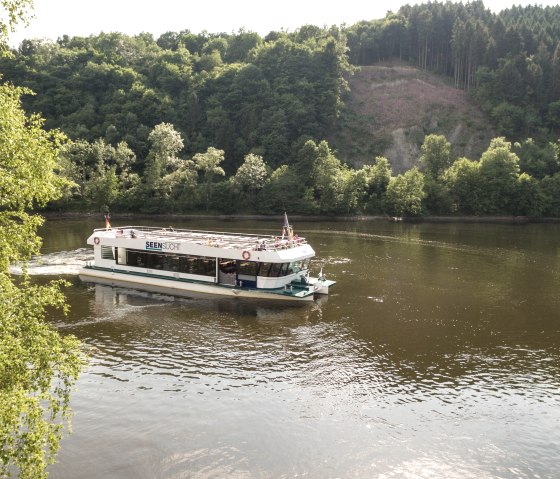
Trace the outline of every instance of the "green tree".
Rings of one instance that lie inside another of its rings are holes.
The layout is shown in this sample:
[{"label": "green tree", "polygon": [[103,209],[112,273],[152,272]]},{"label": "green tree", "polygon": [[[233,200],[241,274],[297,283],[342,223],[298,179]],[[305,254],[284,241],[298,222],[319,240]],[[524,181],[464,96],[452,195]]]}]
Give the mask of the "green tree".
[{"label": "green tree", "polygon": [[424,176],[417,168],[413,168],[405,173],[392,178],[387,188],[386,199],[388,212],[393,215],[398,216],[417,216],[421,214],[422,210],[422,201],[425,195],[424,190]]},{"label": "green tree", "polygon": [[346,208],[344,195],[346,188],[346,183],[349,179],[346,174],[347,167],[343,167],[340,161],[333,153],[325,140],[315,147],[313,142],[309,141],[306,145],[308,148],[311,144],[314,148],[313,159],[313,164],[311,172],[311,177],[313,184],[314,195],[321,213],[331,213],[343,212]]},{"label": "green tree", "polygon": [[547,121],[549,125],[556,133],[560,132],[560,99],[550,103],[547,108]]},{"label": "green tree", "polygon": [[249,154],[245,156],[245,161],[239,168],[233,178],[233,182],[239,187],[248,195],[250,204],[254,205],[255,196],[265,185],[268,179],[269,173],[269,169],[261,156],[253,154]]},{"label": "green tree", "polygon": [[525,115],[526,113],[522,107],[503,102],[494,107],[492,111],[491,116],[496,126],[496,128],[499,134],[507,136],[509,138],[515,138],[519,137],[525,126]]},{"label": "green tree", "polygon": [[64,175],[80,186],[74,190],[75,199],[79,200],[83,206],[97,209],[107,209],[117,202],[125,191],[135,186],[140,182],[137,174],[132,172],[131,168],[137,158],[125,142],[120,142],[116,148],[105,143],[104,139],[100,138],[91,143],[81,140],[66,143],[61,150],[61,170]]},{"label": "green tree", "polygon": [[444,184],[449,192],[451,203],[450,208],[452,213],[454,212],[477,215],[482,213],[482,207],[480,203],[480,198],[482,194],[482,187],[480,177],[480,173],[479,162],[470,160],[466,158],[458,158],[453,164],[444,174],[443,179]]},{"label": "green tree", "polygon": [[92,180],[87,183],[85,190],[85,195],[89,205],[94,207],[97,211],[109,211],[118,197],[120,188],[118,177],[114,166],[107,169],[101,170]]},{"label": "green tree", "polygon": [[382,213],[384,208],[384,201],[387,188],[391,178],[391,167],[389,161],[383,157],[377,157],[372,165],[365,165],[360,169],[356,171],[355,178],[355,186],[357,197],[358,205],[362,211],[373,213]]},{"label": "green tree", "polygon": [[542,190],[540,182],[526,173],[523,173],[517,178],[516,193],[513,200],[513,214],[535,217],[541,216],[544,210],[546,198]]},{"label": "green tree", "polygon": [[39,251],[41,241],[35,232],[42,221],[41,217],[30,215],[27,211],[58,197],[64,181],[55,174],[61,137],[56,131],[47,132],[42,129],[43,121],[37,116],[26,117],[21,106],[20,97],[24,90],[1,84],[0,89],[0,477],[7,477],[16,472],[21,479],[38,479],[47,477],[46,465],[53,462],[57,453],[65,421],[70,418],[69,397],[83,363],[79,340],[71,336],[62,337],[44,320],[47,309],[56,308],[65,312],[66,307],[60,281],[43,286],[31,284],[25,272],[21,280],[15,281],[9,273],[9,265],[20,261],[24,262]]},{"label": "green tree", "polygon": [[195,203],[195,194],[197,182],[197,173],[194,167],[193,161],[189,160],[183,160],[177,169],[163,176],[159,183],[158,191],[161,198],[165,201],[166,211],[178,211],[193,210]]},{"label": "green tree", "polygon": [[205,194],[205,207],[207,211],[210,209],[212,196],[214,177],[217,176],[225,176],[225,172],[221,166],[219,166],[224,159],[224,151],[210,146],[205,153],[198,153],[194,155],[193,159],[195,166],[195,168],[203,173]]},{"label": "green tree", "polygon": [[426,136],[421,147],[421,155],[419,161],[427,175],[428,175],[434,179],[439,179],[443,173],[451,164],[451,145],[443,135],[438,135],[432,134]]},{"label": "green tree", "polygon": [[354,171],[343,165],[330,148],[327,142],[323,141],[316,145],[314,141],[308,140],[299,151],[296,172],[300,173],[300,179],[312,189],[312,202],[319,212],[329,214],[348,213],[357,207],[358,193],[355,187]]},{"label": "green tree", "polygon": [[314,213],[316,208],[312,189],[306,185],[295,167],[291,165],[282,165],[273,171],[271,175],[270,180],[261,191],[258,196],[257,207],[257,211],[264,214],[279,213],[286,211],[305,214]]},{"label": "green tree", "polygon": [[436,180],[431,176],[425,176],[425,181],[424,188],[425,196],[423,200],[424,209],[430,214],[434,214],[445,215],[453,212],[454,210],[451,194],[446,184],[440,180]]},{"label": "green tree", "polygon": [[547,216],[556,217],[560,217],[560,172],[553,175],[544,177],[541,182],[542,191],[545,197],[545,204],[543,214]]},{"label": "green tree", "polygon": [[545,145],[539,144],[530,137],[522,142],[515,143],[514,150],[519,158],[520,172],[528,174],[537,179],[541,179],[545,176],[554,174],[560,170],[559,155],[559,148],[560,144],[556,144],[551,142]]},{"label": "green tree", "polygon": [[237,34],[230,37],[228,41],[227,56],[227,62],[245,62],[247,59],[251,50],[262,43],[261,37],[256,33],[240,29]]},{"label": "green tree", "polygon": [[180,161],[176,155],[183,147],[183,140],[180,134],[174,129],[173,125],[166,123],[162,123],[153,128],[148,138],[152,145],[148,156],[144,175],[145,183],[148,195],[157,196],[157,191],[158,183],[167,171],[176,169],[180,165]]},{"label": "green tree", "polygon": [[479,168],[481,187],[481,193],[480,200],[483,214],[492,214],[511,213],[513,200],[516,192],[516,188],[519,174],[519,159],[516,154],[511,151],[511,143],[507,142],[503,137],[492,139],[488,149],[482,154]]}]

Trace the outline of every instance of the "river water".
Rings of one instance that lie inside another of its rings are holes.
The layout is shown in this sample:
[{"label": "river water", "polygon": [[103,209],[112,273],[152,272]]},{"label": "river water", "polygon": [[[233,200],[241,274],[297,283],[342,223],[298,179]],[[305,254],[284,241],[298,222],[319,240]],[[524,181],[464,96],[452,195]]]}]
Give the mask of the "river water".
[{"label": "river water", "polygon": [[[98,222],[87,220],[49,220],[40,233],[45,237],[43,262],[32,266],[32,275],[63,276],[73,283],[66,293],[72,310],[68,317],[51,319],[61,332],[75,334],[90,348],[91,364],[81,376],[72,400],[74,433],[64,437],[58,463],[49,468],[51,479],[123,478],[557,478],[560,455],[560,225],[414,224],[379,222],[295,222],[295,233],[306,237],[317,251],[313,274],[322,267],[329,278],[338,282],[328,299],[304,306],[290,307],[226,299],[181,299],[80,283],[75,272],[91,255],[84,241]],[[165,221],[175,227],[279,234],[282,220],[272,221]]]}]

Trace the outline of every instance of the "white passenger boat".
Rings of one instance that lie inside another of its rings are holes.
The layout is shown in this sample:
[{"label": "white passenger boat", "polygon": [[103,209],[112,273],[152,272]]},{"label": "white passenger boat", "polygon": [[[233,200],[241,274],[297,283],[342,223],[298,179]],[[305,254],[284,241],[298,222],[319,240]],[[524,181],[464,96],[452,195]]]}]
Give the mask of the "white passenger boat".
[{"label": "white passenger boat", "polygon": [[218,232],[155,227],[136,226],[110,227],[96,229],[86,242],[94,247],[94,260],[81,269],[80,278],[84,281],[138,289],[179,296],[187,296],[198,293],[231,296],[299,301],[311,301],[317,295],[327,294],[335,281],[325,279],[321,271],[318,277],[311,277],[309,270],[310,259],[315,256],[315,252],[305,239],[294,235],[286,217],[282,237],[251,234]]}]

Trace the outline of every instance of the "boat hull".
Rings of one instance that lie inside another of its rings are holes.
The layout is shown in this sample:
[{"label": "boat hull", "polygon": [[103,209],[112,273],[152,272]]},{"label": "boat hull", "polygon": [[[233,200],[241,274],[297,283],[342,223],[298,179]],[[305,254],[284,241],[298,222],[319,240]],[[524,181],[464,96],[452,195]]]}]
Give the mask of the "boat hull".
[{"label": "boat hull", "polygon": [[229,297],[235,297],[278,300],[295,302],[302,301],[313,301],[315,292],[319,292],[319,289],[312,286],[298,288],[293,286],[286,288],[271,290],[255,289],[238,287],[194,281],[172,279],[155,275],[130,273],[125,273],[113,270],[91,267],[81,268],[79,275],[81,280],[85,282],[98,283],[113,286],[117,286],[142,290],[164,294],[189,297],[193,294],[214,295]]}]

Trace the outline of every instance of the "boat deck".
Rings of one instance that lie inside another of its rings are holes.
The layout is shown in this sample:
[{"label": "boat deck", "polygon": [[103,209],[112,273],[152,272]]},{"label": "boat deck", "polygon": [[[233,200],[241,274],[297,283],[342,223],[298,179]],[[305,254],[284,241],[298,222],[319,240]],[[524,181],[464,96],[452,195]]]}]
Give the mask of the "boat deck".
[{"label": "boat deck", "polygon": [[105,237],[126,238],[141,238],[153,241],[174,241],[178,242],[213,246],[228,249],[256,250],[263,249],[274,251],[296,247],[307,243],[306,239],[295,236],[290,240],[286,237],[277,237],[270,235],[265,235],[207,231],[156,227],[136,226],[124,226],[106,229],[102,228],[94,230],[95,234]]}]

